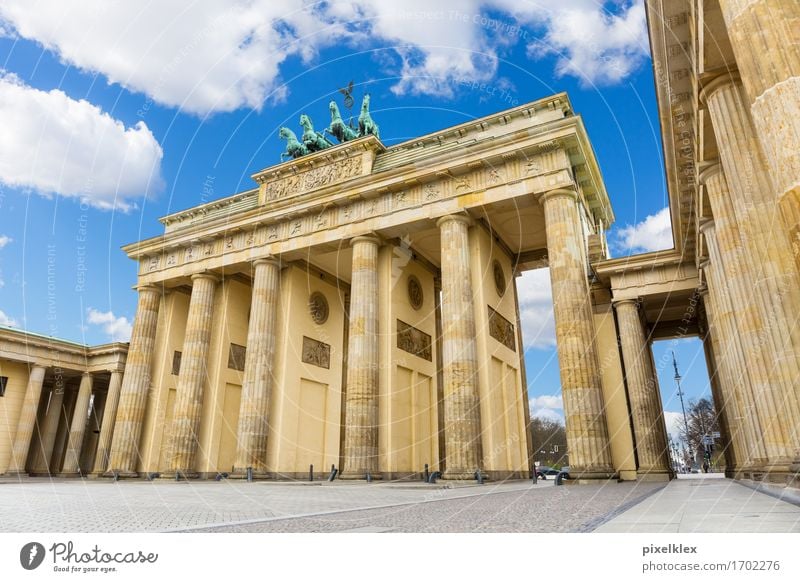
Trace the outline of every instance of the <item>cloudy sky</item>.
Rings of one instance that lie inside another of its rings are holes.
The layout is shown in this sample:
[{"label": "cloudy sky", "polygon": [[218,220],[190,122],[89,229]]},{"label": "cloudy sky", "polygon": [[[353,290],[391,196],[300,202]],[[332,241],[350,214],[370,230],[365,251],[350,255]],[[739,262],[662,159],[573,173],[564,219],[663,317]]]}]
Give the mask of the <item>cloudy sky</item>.
[{"label": "cloudy sky", "polygon": [[[2,0],[0,16],[0,323],[90,344],[127,339],[135,309],[135,268],[118,247],[162,232],[157,217],[252,187],[251,173],[278,162],[282,146],[276,132],[281,125],[295,126],[300,112],[325,118],[327,102],[352,78],[357,97],[368,91],[386,146],[565,90],[588,128],[618,220],[608,237],[614,256],[672,247],[644,10],[641,0],[561,0],[557,2],[490,0],[310,2],[303,0],[128,2],[109,0]],[[533,413],[552,417],[562,415],[548,273],[541,269],[524,275],[519,286]],[[676,351],[687,367],[687,388],[702,394],[707,382],[697,341],[656,348]],[[671,369],[659,371],[666,404],[671,388]]]}]

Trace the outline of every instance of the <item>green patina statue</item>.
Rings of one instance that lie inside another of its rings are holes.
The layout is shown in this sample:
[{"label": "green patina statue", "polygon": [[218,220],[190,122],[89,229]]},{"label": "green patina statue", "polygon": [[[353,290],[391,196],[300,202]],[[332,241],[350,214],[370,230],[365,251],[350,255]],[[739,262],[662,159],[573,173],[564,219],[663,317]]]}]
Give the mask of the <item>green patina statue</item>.
[{"label": "green patina statue", "polygon": [[358,134],[355,130],[346,124],[344,122],[341,116],[336,102],[332,100],[329,105],[329,109],[331,114],[331,121],[330,126],[324,131],[334,136],[341,143],[357,138]]},{"label": "green patina statue", "polygon": [[372,119],[369,112],[370,98],[370,94],[366,93],[363,99],[360,114],[358,118],[359,130],[359,138],[371,134],[378,138],[379,138],[379,127]]},{"label": "green patina statue", "polygon": [[[281,153],[281,161],[290,158],[296,159],[307,154],[323,150],[334,145],[325,135],[326,133],[332,135],[341,143],[369,135],[379,138],[379,128],[372,118],[369,111],[370,96],[367,92],[363,99],[360,113],[358,117],[358,130],[345,122],[341,116],[339,109],[335,101],[330,101],[331,125],[322,132],[315,131],[310,117],[304,113],[300,117],[300,123],[304,131],[299,141],[293,131],[285,127],[280,127],[279,136],[287,142],[285,153]],[[341,89],[352,105],[351,85],[347,92]]]},{"label": "green patina statue", "polygon": [[315,152],[335,145],[327,139],[323,133],[315,131],[311,120],[309,116],[305,114],[301,114],[300,119],[300,124],[303,128],[302,141],[310,153],[311,152]]},{"label": "green patina statue", "polygon": [[279,137],[287,141],[286,151],[280,155],[282,162],[286,157],[290,157],[294,159],[298,158],[309,153],[308,148],[298,140],[296,135],[291,129],[282,126],[279,131]]}]

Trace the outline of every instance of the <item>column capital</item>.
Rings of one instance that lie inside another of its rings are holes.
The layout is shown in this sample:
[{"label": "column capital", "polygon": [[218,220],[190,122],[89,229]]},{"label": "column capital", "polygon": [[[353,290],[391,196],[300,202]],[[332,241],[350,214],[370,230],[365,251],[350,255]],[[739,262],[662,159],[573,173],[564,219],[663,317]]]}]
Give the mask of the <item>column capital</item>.
[{"label": "column capital", "polygon": [[640,304],[641,306],[642,301],[640,297],[636,297],[633,298],[612,299],[612,305],[616,308],[623,305],[633,305],[638,311]]},{"label": "column capital", "polygon": [[552,198],[561,197],[561,196],[566,197],[572,198],[574,200],[578,200],[578,194],[575,189],[561,188],[551,190],[539,195],[538,200],[541,205],[544,205],[546,201]]},{"label": "column capital", "polygon": [[204,272],[200,273],[196,273],[191,275],[191,280],[193,281],[202,279],[206,279],[216,283],[220,282],[221,277],[213,273],[209,272]]},{"label": "column capital", "polygon": [[466,214],[451,214],[440,217],[436,221],[436,225],[439,229],[444,224],[451,221],[460,222],[465,224],[469,227],[473,226],[475,223],[473,219],[468,215]]},{"label": "column capital", "polygon": [[713,160],[700,162],[699,166],[698,181],[701,185],[705,185],[709,179],[723,171],[723,169],[718,158]]},{"label": "column capital", "polygon": [[369,242],[379,246],[382,244],[382,239],[378,235],[374,233],[369,233],[371,234],[360,235],[352,238],[349,243],[352,248],[356,243],[364,242]]},{"label": "column capital", "polygon": [[716,76],[710,77],[708,80],[702,81],[702,88],[700,92],[700,103],[705,106],[707,104],[708,100],[716,91],[729,85],[741,85],[741,78],[738,71],[734,70],[735,71],[727,71]]},{"label": "column capital", "polygon": [[713,229],[715,225],[714,219],[710,218],[705,218],[698,226],[698,230],[700,233],[704,233],[709,230]]},{"label": "column capital", "polygon": [[144,284],[140,285],[133,286],[140,294],[144,292],[154,293],[158,294],[162,294],[163,290],[161,286],[159,286],[152,284]]},{"label": "column capital", "polygon": [[283,265],[282,264],[279,258],[272,256],[268,256],[253,260],[251,264],[255,267],[262,264],[273,265],[279,268]]}]

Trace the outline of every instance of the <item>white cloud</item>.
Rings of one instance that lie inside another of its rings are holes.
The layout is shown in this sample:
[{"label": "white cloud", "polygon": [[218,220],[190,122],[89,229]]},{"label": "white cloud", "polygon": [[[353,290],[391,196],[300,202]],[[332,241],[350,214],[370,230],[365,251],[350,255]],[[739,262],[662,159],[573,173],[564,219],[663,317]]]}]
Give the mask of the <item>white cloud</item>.
[{"label": "white cloud", "polygon": [[89,324],[101,325],[103,330],[109,337],[113,341],[118,341],[125,342],[129,341],[132,329],[132,324],[125,316],[116,317],[112,311],[102,312],[89,307],[87,320]]},{"label": "white cloud", "polygon": [[531,416],[547,420],[556,421],[564,423],[563,408],[563,401],[561,395],[544,395],[531,399],[529,402],[530,412]]},{"label": "white cloud", "polygon": [[646,252],[673,248],[672,228],[669,208],[667,207],[653,215],[649,215],[642,221],[636,224],[623,227],[612,233],[612,247],[623,253]]},{"label": "white cloud", "polygon": [[14,241],[12,239],[6,235],[0,235],[0,249],[2,249],[10,243]]},{"label": "white cloud", "polygon": [[549,350],[556,346],[552,293],[548,268],[542,268],[524,272],[522,276],[517,279],[517,288],[523,339],[526,348]]},{"label": "white cloud", "polygon": [[14,319],[7,315],[0,309],[0,325],[10,326],[13,327],[18,326],[18,322]]},{"label": "white cloud", "polygon": [[138,198],[161,187],[160,164],[163,154],[162,149],[145,123],[141,121],[131,128],[84,100],[73,100],[60,90],[43,91],[26,86],[14,75],[0,71],[0,147],[0,182],[16,188],[29,188],[45,195],[55,194],[82,199],[95,207],[129,209]]},{"label": "white cloud", "polygon": [[356,50],[378,47],[388,49],[378,55],[385,67],[399,78],[392,90],[396,93],[451,95],[458,80],[485,81],[495,76],[498,60],[510,44],[525,43],[532,59],[555,54],[557,75],[577,76],[585,83],[619,83],[646,58],[648,47],[642,1],[605,3],[594,0],[561,0],[553,2],[506,0],[441,0],[433,4],[427,0],[361,0],[309,3],[304,0],[240,0],[224,3],[207,0],[190,2],[109,3],[105,0],[38,0],[5,0],[0,7],[0,24],[6,32],[39,42],[68,63],[91,72],[100,72],[111,82],[142,93],[157,102],[199,114],[249,107],[260,108],[265,101],[283,98],[287,92],[281,81],[281,66],[293,55],[308,63],[325,47],[351,45]]}]

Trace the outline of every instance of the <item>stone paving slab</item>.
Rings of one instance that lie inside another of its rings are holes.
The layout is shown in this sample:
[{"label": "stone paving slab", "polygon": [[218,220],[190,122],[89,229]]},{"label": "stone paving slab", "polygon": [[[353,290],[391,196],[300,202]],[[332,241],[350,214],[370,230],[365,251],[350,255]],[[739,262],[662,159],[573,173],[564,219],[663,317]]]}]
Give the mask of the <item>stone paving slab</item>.
[{"label": "stone paving slab", "polygon": [[131,532],[166,531],[364,531],[368,527],[375,531],[566,531],[579,530],[620,506],[655,490],[664,485],[611,483],[603,485],[554,487],[552,480],[534,485],[529,481],[485,484],[440,482],[436,485],[405,483],[334,483],[214,481],[173,482],[169,481],[123,481],[56,479],[5,483],[0,486],[0,532]]},{"label": "stone paving slab", "polygon": [[719,533],[726,532],[749,533],[785,533],[800,532],[800,507],[744,486],[736,481],[725,479],[718,475],[686,476],[670,482],[667,486],[639,504],[597,528],[597,532],[610,532],[623,533],[640,532]]}]

